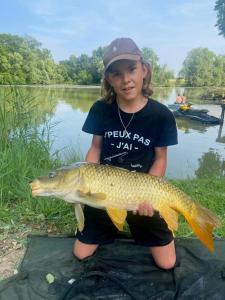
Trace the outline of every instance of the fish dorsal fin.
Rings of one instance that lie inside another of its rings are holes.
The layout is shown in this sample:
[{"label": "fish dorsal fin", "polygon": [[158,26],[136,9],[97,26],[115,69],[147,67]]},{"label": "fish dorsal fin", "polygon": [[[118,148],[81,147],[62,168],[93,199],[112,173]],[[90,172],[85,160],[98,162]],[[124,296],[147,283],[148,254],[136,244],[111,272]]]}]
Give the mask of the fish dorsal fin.
[{"label": "fish dorsal fin", "polygon": [[106,210],[113,223],[118,229],[118,230],[122,231],[123,229],[124,224],[127,216],[127,211],[123,209],[119,209],[111,208],[107,207]]},{"label": "fish dorsal fin", "polygon": [[169,229],[172,231],[177,230],[178,228],[178,214],[175,210],[168,206],[164,207],[165,208],[160,209],[160,214],[163,218],[167,224]]},{"label": "fish dorsal fin", "polygon": [[75,206],[75,214],[78,225],[78,228],[80,232],[82,232],[84,227],[84,216],[82,206],[80,203],[76,203]]}]

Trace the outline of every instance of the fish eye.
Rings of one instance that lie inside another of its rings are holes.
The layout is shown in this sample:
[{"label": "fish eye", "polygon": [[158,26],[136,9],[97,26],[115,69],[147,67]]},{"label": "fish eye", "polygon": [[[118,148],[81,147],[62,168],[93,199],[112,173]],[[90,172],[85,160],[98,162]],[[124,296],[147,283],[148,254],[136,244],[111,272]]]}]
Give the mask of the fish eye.
[{"label": "fish eye", "polygon": [[58,174],[55,172],[50,172],[48,175],[49,178],[53,178]]}]

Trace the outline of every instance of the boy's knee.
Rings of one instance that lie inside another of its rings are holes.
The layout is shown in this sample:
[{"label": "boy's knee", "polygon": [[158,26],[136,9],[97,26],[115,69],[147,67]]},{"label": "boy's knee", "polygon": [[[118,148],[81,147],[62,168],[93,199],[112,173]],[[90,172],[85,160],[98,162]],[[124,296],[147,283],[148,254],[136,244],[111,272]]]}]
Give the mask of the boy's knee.
[{"label": "boy's knee", "polygon": [[156,262],[157,266],[161,268],[161,269],[168,270],[173,269],[175,266],[176,262],[176,258],[175,258],[171,260],[166,260],[162,262]]},{"label": "boy's knee", "polygon": [[159,246],[150,248],[150,251],[157,266],[161,268],[161,269],[168,270],[173,269],[176,263],[176,255],[174,241],[171,241],[170,243],[164,246]]},{"label": "boy's knee", "polygon": [[73,250],[73,254],[77,259],[82,260],[87,256],[83,256],[85,255],[83,254],[77,250],[75,246],[74,246]]},{"label": "boy's knee", "polygon": [[99,245],[89,244],[85,244],[81,242],[78,240],[76,240],[73,247],[73,253],[76,258],[80,260],[82,260],[88,257],[93,255],[96,250],[98,246]]},{"label": "boy's knee", "polygon": [[75,257],[79,260],[82,260],[89,256],[91,256],[91,254],[80,253],[79,251],[73,250],[73,253]]}]

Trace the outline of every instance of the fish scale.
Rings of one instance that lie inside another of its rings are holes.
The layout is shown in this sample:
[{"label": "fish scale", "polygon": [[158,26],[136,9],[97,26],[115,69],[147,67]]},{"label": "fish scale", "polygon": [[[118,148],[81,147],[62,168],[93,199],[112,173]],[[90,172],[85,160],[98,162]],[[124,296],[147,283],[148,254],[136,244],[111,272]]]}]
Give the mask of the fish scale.
[{"label": "fish scale", "polygon": [[94,207],[106,210],[115,226],[121,231],[126,218],[127,211],[132,210],[137,210],[140,204],[144,202],[149,202],[155,210],[159,212],[166,222],[170,230],[177,230],[178,224],[178,213],[182,214],[189,224],[194,232],[205,246],[212,252],[214,248],[212,233],[214,228],[219,227],[220,222],[216,215],[192,199],[182,191],[162,178],[143,173],[131,172],[127,170],[112,166],[92,163],[78,163],[52,172],[47,176],[37,178],[30,184],[33,196],[51,196],[61,198],[68,202],[75,203],[76,216],[78,220],[79,229],[82,231],[84,226],[84,217],[80,204],[85,204]]},{"label": "fish scale", "polygon": [[[104,200],[105,206],[114,206],[118,208],[126,208],[127,204],[133,204],[136,209],[139,204],[145,201],[149,201],[150,204],[154,206],[155,209],[159,209],[164,201],[169,201],[172,195],[174,200],[180,198],[182,193],[177,189],[169,184],[161,178],[142,173],[134,173],[123,169],[110,166],[105,167],[104,165],[95,165],[94,168],[90,165],[86,166],[84,165],[81,170],[81,173],[88,188],[92,194],[101,192],[106,194],[107,198]],[[122,188],[124,186],[127,188]]]}]

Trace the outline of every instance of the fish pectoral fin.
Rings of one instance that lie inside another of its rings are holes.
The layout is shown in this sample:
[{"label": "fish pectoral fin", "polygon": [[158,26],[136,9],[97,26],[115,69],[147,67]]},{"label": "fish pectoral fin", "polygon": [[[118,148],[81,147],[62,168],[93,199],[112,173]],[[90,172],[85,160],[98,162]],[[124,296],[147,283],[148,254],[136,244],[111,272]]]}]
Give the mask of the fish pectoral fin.
[{"label": "fish pectoral fin", "polygon": [[127,216],[127,211],[123,209],[119,209],[111,208],[107,207],[106,210],[113,223],[118,229],[118,230],[122,231],[123,229],[124,224]]},{"label": "fish pectoral fin", "polygon": [[79,197],[84,197],[88,194],[88,190],[87,192],[83,191],[85,190],[77,189],[77,193]]},{"label": "fish pectoral fin", "polygon": [[77,192],[80,197],[84,197],[88,198],[86,197],[91,198],[97,200],[105,200],[106,198],[106,194],[104,193],[98,192],[100,193],[92,193],[87,189],[77,189]]},{"label": "fish pectoral fin", "polygon": [[84,228],[84,216],[82,206],[80,203],[76,203],[75,206],[75,215],[77,222],[79,231],[82,232]]},{"label": "fish pectoral fin", "polygon": [[89,196],[95,198],[97,200],[105,200],[106,198],[106,194],[104,193],[98,192],[100,193],[89,193]]},{"label": "fish pectoral fin", "polygon": [[177,230],[178,228],[178,213],[172,208],[168,206],[165,207],[159,211],[160,214],[165,221],[167,223],[168,227],[172,232]]}]

